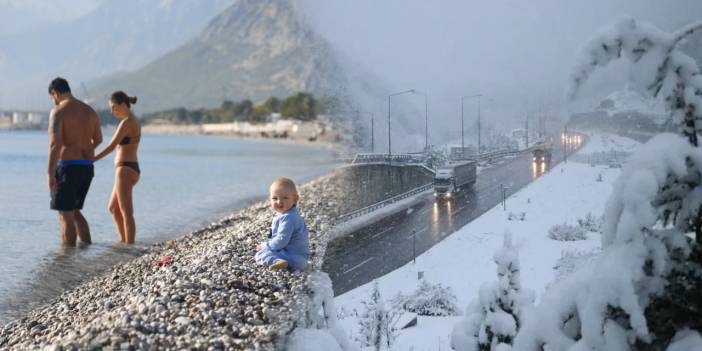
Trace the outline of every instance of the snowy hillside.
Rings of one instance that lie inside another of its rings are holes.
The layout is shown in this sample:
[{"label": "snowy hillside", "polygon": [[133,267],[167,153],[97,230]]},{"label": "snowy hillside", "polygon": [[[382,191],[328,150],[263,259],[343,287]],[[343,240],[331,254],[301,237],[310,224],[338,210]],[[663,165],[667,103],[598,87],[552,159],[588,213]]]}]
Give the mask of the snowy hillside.
[{"label": "snowy hillside", "polygon": [[602,101],[600,105],[600,109],[605,109],[610,116],[618,113],[633,112],[637,112],[654,116],[660,116],[661,118],[665,118],[665,107],[662,101],[654,99],[628,88],[627,88],[613,92]]}]

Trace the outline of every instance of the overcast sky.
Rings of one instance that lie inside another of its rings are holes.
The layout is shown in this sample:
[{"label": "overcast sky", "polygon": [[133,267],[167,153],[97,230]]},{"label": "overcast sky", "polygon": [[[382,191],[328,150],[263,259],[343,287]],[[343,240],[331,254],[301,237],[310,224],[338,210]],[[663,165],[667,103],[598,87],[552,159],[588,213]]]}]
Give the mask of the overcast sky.
[{"label": "overcast sky", "polygon": [[0,9],[6,10],[10,8],[25,10],[30,12],[38,18],[54,20],[64,20],[77,18],[95,8],[101,0],[0,0]]},{"label": "overcast sky", "polygon": [[[510,118],[544,109],[563,99],[569,74],[579,48],[603,27],[611,25],[622,15],[630,15],[639,20],[648,21],[662,29],[671,30],[694,20],[702,20],[702,1],[696,0],[528,0],[450,0],[434,1],[412,0],[301,0],[308,22],[336,47],[383,78],[394,91],[412,88],[427,91],[430,96],[430,114],[434,119],[455,121],[461,95],[481,93],[485,95],[482,106],[494,115]],[[605,95],[626,82],[626,67],[618,67],[594,76],[584,93]]]}]

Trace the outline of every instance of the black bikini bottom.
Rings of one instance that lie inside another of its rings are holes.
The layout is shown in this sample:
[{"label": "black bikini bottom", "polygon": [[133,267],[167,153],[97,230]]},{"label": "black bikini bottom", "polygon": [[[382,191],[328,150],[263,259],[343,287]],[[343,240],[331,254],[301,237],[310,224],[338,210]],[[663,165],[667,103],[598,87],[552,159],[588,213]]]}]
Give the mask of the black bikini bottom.
[{"label": "black bikini bottom", "polygon": [[138,162],[123,161],[116,163],[116,168],[119,167],[127,167],[135,171],[139,174],[140,174],[140,169],[138,163]]}]

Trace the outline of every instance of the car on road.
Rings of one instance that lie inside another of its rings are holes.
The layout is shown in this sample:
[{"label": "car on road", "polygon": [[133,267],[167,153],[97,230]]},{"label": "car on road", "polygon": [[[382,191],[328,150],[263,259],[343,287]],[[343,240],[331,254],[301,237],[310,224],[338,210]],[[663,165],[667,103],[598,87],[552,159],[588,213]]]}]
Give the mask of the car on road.
[{"label": "car on road", "polygon": [[544,142],[537,142],[533,147],[532,151],[533,161],[535,163],[550,163],[551,159],[551,148]]}]

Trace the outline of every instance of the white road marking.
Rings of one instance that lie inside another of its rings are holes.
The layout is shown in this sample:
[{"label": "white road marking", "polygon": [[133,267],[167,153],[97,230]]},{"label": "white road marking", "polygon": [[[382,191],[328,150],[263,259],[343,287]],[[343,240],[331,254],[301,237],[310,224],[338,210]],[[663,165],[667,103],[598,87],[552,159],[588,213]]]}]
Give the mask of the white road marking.
[{"label": "white road marking", "polygon": [[429,228],[429,226],[427,225],[417,230],[412,234],[408,236],[407,235],[407,239],[409,239],[416,235],[416,234],[424,232],[425,230]]},{"label": "white road marking", "polygon": [[395,227],[391,227],[387,229],[373,235],[371,238],[375,238],[383,234],[384,233],[389,231]]},{"label": "white road marking", "polygon": [[352,271],[358,268],[374,259],[376,257],[372,257],[367,259],[353,267],[343,272],[344,275],[347,274]]}]

